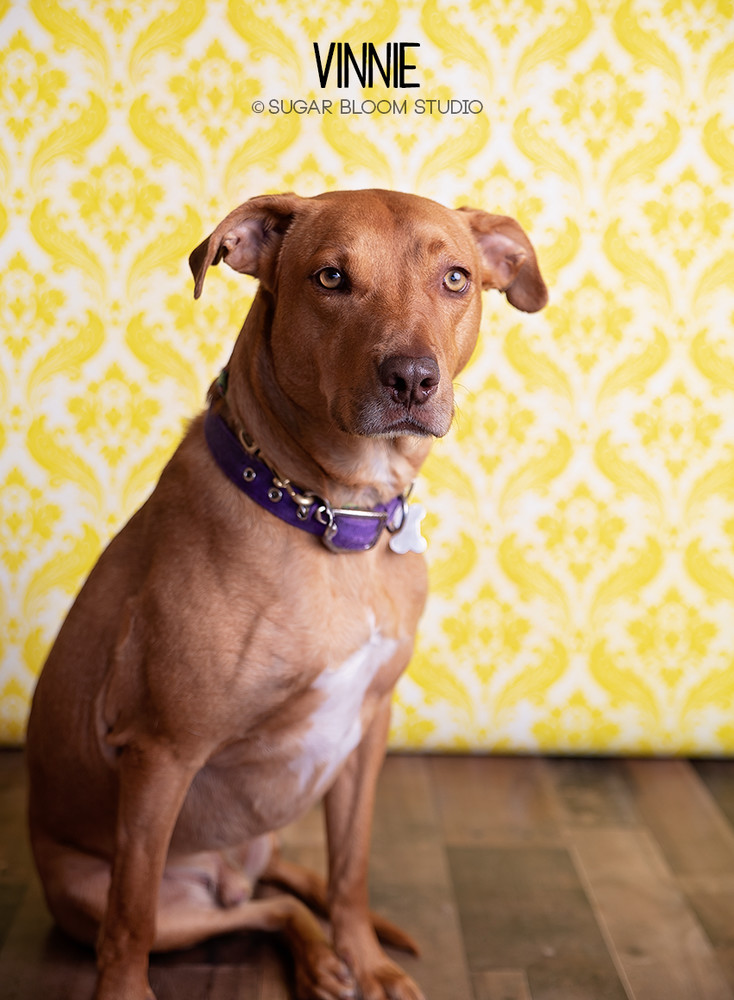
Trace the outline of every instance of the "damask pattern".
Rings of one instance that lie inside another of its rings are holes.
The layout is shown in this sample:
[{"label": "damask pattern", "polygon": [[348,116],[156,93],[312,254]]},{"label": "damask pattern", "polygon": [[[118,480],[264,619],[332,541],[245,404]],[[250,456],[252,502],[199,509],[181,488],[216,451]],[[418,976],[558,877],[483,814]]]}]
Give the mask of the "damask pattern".
[{"label": "damask pattern", "polygon": [[[255,284],[228,271],[194,304],[186,255],[231,207],[253,194],[286,189],[309,195],[334,187],[395,186],[453,205],[468,204],[516,216],[533,236],[551,291],[551,304],[540,314],[520,317],[497,294],[486,294],[481,344],[457,388],[458,413],[451,435],[437,444],[417,488],[428,515],[432,593],[411,671],[398,688],[392,745],[464,750],[720,753],[734,751],[734,9],[733,0],[508,0],[463,5],[445,0],[283,2],[242,0],[0,0],[0,740],[21,741],[34,680],[68,605],[104,543],[145,496],[230,348]],[[421,87],[403,90],[320,87],[312,47],[338,41],[418,41],[411,76]]]}]

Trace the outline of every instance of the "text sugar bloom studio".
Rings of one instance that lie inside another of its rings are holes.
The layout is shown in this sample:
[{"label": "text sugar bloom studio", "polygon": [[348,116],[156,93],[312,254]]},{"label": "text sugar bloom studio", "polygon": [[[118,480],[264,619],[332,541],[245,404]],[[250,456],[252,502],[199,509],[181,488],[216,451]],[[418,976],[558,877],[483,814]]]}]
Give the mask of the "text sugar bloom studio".
[{"label": "text sugar bloom studio", "polygon": [[253,101],[251,106],[254,113],[259,114],[266,113],[272,115],[311,115],[318,116],[341,115],[396,115],[400,116],[417,115],[465,116],[478,115],[483,111],[483,104],[479,99],[454,98],[441,100],[418,98],[412,101],[386,98],[378,100],[346,98],[335,100],[326,99],[272,98],[266,101],[260,100]]}]

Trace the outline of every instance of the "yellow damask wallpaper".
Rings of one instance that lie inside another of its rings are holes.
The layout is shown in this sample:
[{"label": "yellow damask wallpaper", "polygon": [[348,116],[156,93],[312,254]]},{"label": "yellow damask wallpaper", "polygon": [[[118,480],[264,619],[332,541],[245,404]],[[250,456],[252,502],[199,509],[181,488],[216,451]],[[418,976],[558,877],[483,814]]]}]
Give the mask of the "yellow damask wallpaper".
[{"label": "yellow damask wallpaper", "polygon": [[[254,291],[253,280],[219,272],[195,304],[186,256],[230,208],[254,194],[288,189],[308,194],[335,187],[386,186],[517,216],[533,237],[551,290],[551,305],[539,315],[521,316],[498,295],[486,294],[482,343],[458,387],[458,415],[452,435],[438,444],[417,489],[429,515],[432,596],[412,670],[400,685],[392,733],[393,746],[603,752],[730,752],[734,750],[734,12],[733,0],[357,0],[0,0],[0,741],[20,741],[37,672],[70,601],[101,547],[146,494],[227,353]],[[324,57],[330,43],[408,43],[408,87],[338,88],[334,64],[322,89],[313,42]]]}]

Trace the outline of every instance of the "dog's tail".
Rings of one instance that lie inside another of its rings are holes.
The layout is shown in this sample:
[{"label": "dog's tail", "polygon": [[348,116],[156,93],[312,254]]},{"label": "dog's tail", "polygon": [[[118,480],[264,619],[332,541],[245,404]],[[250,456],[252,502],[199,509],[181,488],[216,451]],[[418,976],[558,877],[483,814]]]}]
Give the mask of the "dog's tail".
[{"label": "dog's tail", "polygon": [[[266,870],[261,877],[262,882],[275,885],[288,891],[302,900],[319,916],[328,919],[327,887],[325,881],[313,871],[282,858],[275,849]],[[414,955],[419,955],[420,950],[414,939],[390,921],[378,914],[371,912],[370,914],[376,934],[382,943]]]}]

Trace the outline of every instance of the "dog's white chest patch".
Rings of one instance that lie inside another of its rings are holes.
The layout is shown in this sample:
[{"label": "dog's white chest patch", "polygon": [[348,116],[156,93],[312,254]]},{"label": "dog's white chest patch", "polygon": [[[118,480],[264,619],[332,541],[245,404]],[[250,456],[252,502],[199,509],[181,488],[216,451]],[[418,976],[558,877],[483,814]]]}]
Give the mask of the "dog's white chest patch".
[{"label": "dog's white chest patch", "polygon": [[358,744],[362,734],[361,711],[364,698],[380,668],[392,658],[398,646],[397,640],[383,637],[377,627],[373,626],[371,634],[367,642],[338,666],[324,670],[313,684],[312,691],[320,693],[322,700],[310,717],[298,758],[291,765],[298,775],[300,791],[304,791],[310,786],[317,797],[326,791],[344,760]]}]

